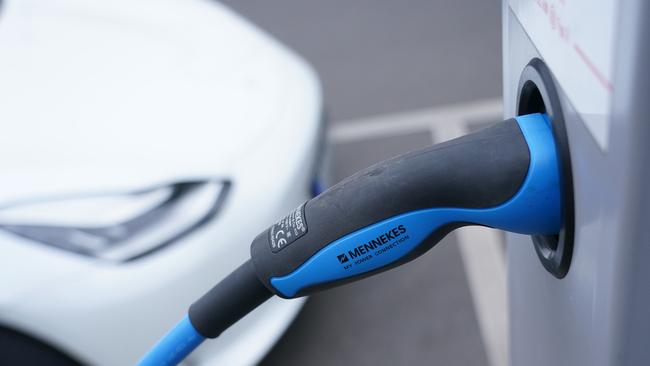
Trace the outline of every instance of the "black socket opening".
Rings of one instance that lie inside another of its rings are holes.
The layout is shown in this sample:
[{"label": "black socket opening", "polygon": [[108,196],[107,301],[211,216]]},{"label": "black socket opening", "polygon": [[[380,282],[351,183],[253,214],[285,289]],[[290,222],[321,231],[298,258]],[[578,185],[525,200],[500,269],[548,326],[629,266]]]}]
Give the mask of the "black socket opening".
[{"label": "black socket opening", "polygon": [[559,98],[555,88],[555,84],[550,71],[540,59],[533,59],[525,68],[519,82],[517,109],[517,115],[522,115],[534,113],[547,113],[550,118],[555,139],[557,152],[560,159],[561,195],[563,204],[562,221],[562,227],[559,233],[554,235],[536,235],[532,236],[534,247],[544,267],[557,278],[562,278],[567,274],[572,257],[574,230],[574,208],[571,163],[564,118]]}]

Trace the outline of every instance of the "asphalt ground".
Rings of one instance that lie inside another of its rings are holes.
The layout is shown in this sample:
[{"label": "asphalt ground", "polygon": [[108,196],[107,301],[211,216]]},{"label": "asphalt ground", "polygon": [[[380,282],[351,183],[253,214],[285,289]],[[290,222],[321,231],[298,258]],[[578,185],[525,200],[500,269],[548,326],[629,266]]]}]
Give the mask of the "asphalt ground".
[{"label": "asphalt ground", "polygon": [[[345,137],[346,126],[364,123],[372,133],[372,121],[397,113],[500,98],[501,92],[500,3],[496,1],[464,0],[430,1],[272,1],[238,0],[225,3],[296,51],[315,67],[322,81],[325,103],[332,128],[341,130]],[[456,234],[451,234],[427,254],[410,264],[359,282],[312,296],[287,332],[263,361],[261,365],[326,365],[343,364],[368,365],[488,365],[488,356],[469,282]],[[430,128],[399,128],[400,118],[393,118],[398,127],[386,132],[330,140],[331,171],[335,181],[384,158],[428,145],[438,138]],[[463,121],[469,131],[495,120],[494,114]]]},{"label": "asphalt ground", "polygon": [[427,0],[379,1],[362,0],[350,1],[332,0],[328,1],[308,0],[299,1],[227,0],[226,4],[303,56],[319,72],[324,90],[324,98],[332,123],[363,117],[501,96],[501,38],[500,0]]}]

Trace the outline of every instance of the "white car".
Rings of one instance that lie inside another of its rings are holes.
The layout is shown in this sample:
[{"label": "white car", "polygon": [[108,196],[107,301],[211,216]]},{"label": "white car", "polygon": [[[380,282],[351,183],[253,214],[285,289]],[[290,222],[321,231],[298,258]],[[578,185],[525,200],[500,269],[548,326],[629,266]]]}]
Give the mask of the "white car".
[{"label": "white car", "polygon": [[[4,0],[0,8],[0,340],[0,364],[56,364],[127,365],[135,363],[164,332],[185,315],[191,303],[249,257],[249,244],[260,231],[309,198],[316,173],[322,136],[320,84],[313,70],[291,51],[219,3],[204,0]],[[191,365],[237,365],[257,363],[284,332],[303,303],[274,298],[215,340],[206,342],[187,360]]]}]

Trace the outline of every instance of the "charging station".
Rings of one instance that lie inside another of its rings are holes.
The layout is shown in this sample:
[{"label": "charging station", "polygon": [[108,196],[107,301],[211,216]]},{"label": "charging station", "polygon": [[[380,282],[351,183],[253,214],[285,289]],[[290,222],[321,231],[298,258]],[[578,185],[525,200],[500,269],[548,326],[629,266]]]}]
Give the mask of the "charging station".
[{"label": "charging station", "polygon": [[564,167],[564,176],[571,179],[561,188],[567,205],[560,235],[532,237],[509,233],[507,239],[511,365],[646,365],[650,363],[648,336],[650,332],[650,266],[645,262],[650,256],[650,229],[647,222],[650,212],[650,165],[647,160],[650,150],[647,140],[650,135],[650,79],[646,71],[650,61],[650,25],[646,20],[650,12],[650,3],[642,0],[621,1],[553,0],[505,0],[502,4],[503,34],[504,112],[507,117],[543,111],[550,115],[557,144],[564,147],[571,164]]}]

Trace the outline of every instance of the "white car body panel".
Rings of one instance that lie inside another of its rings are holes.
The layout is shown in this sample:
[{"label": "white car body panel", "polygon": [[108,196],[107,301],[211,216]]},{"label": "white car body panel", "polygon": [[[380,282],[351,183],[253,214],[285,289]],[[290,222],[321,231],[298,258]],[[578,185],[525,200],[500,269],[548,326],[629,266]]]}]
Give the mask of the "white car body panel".
[{"label": "white car body panel", "polygon": [[[54,195],[138,188],[153,184],[202,177],[222,177],[233,181],[232,189],[217,217],[179,242],[139,260],[123,264],[107,263],[49,247],[0,231],[0,323],[42,339],[84,362],[96,365],[132,365],[164,332],[185,314],[189,304],[248,257],[249,243],[266,226],[309,198],[308,184],[312,178],[321,118],[321,98],[318,79],[306,63],[282,45],[218,3],[200,0],[101,0],[7,0],[0,11],[0,118],[4,129],[0,135],[0,205]],[[251,364],[259,361],[284,331],[303,302],[272,299],[214,341],[207,342],[190,357],[192,364]]]}]

